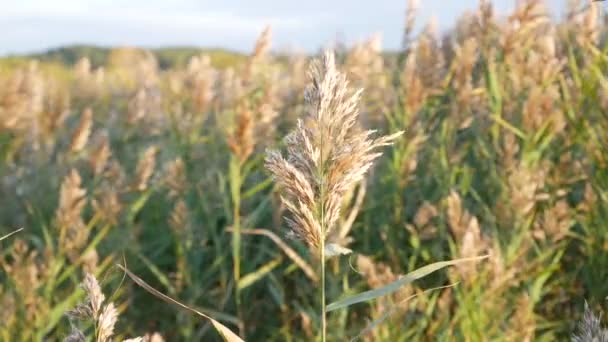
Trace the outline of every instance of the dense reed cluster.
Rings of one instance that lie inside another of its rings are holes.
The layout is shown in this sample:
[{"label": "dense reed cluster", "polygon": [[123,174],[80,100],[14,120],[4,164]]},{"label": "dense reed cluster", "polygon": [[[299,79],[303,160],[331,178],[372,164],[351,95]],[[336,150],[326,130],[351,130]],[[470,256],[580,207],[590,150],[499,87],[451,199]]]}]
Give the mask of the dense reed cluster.
[{"label": "dense reed cluster", "polygon": [[[452,30],[440,35],[434,21],[417,30],[417,1],[407,3],[401,51],[383,52],[380,36],[319,56],[272,53],[272,29],[263,30],[250,55],[222,55],[200,52],[167,68],[154,52],[131,48],[114,48],[102,63],[83,56],[73,65],[15,57],[0,59],[0,276],[0,341],[64,340],[211,341],[229,337],[228,328],[246,341],[348,340],[355,337],[365,341],[606,340],[603,311],[608,290],[608,37],[601,2],[570,1],[568,11],[559,21],[550,16],[542,0],[520,1],[512,14],[497,16],[490,1],[481,0],[478,7],[463,15]],[[429,263],[488,255],[482,262],[459,263],[414,282]],[[173,298],[190,312],[162,302],[144,290],[162,299]]]}]

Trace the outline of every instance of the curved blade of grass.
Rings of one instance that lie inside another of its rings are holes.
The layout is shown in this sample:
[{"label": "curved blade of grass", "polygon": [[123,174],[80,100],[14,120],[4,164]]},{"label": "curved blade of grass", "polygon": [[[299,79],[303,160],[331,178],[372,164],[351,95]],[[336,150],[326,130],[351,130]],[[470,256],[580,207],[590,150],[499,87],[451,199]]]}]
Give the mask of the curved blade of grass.
[{"label": "curved blade of grass", "polygon": [[275,268],[282,263],[282,257],[278,257],[262,266],[257,270],[246,275],[242,276],[237,286],[238,290],[242,290],[250,286],[265,276]]},{"label": "curved blade of grass", "polygon": [[510,131],[517,136],[524,140],[527,140],[527,137],[525,133],[504,119],[498,115],[497,114],[493,114],[489,116],[497,123],[504,128]]},{"label": "curved blade of grass", "polygon": [[161,270],[157,266],[141,253],[134,253],[150,271],[154,275],[155,275],[157,279],[160,283],[166,287],[169,293],[174,295],[176,292],[175,288],[167,276],[163,274]]},{"label": "curved blade of grass", "polygon": [[9,237],[23,230],[25,228],[20,228],[8,234],[1,237],[0,236],[0,241],[4,240],[4,239]]},{"label": "curved blade of grass", "polygon": [[377,319],[372,322],[363,330],[356,336],[351,339],[351,342],[355,341],[360,338],[364,335],[370,332],[377,326],[385,320],[396,311],[401,307],[399,306],[404,304],[408,301],[422,294],[437,290],[442,289],[448,288],[456,286],[459,282],[457,282],[452,284],[444,286],[437,287],[425,290],[421,293],[414,294],[409,296],[390,307],[390,308]]},{"label": "curved blade of grass", "polygon": [[133,224],[137,215],[142,209],[145,205],[152,194],[152,189],[149,189],[144,192],[139,195],[139,196],[133,203],[128,210],[126,219],[129,224]]},{"label": "curved blade of grass", "polygon": [[465,262],[478,261],[489,257],[489,255],[484,256],[458,259],[454,260],[437,262],[420,268],[383,287],[367,291],[339,300],[328,305],[326,309],[328,312],[344,308],[357,303],[369,301],[392,293],[396,291],[400,288],[416,280],[424,277],[431,273],[446,267],[451,266]]},{"label": "curved blade of grass", "polygon": [[[298,253],[285,243],[282,239],[272,232],[268,230],[264,229],[242,229],[241,234],[261,235],[265,236],[271,239],[297,266],[301,268],[304,273],[314,282],[316,283],[319,281],[318,277],[312,268]],[[226,229],[227,232],[231,232],[232,228],[230,227]]]},{"label": "curved blade of grass", "polygon": [[217,331],[223,338],[226,342],[245,342],[241,338],[224,325],[207,315],[180,302],[158,291],[131,272],[125,267],[123,265],[117,264],[117,266],[127,274],[136,284],[155,296],[170,304],[174,304],[209,320]]},{"label": "curved blade of grass", "polygon": [[[61,274],[56,277],[56,281],[49,283],[52,285],[60,284],[76,272],[76,271],[80,266],[83,261],[85,256],[99,244],[107,235],[113,226],[107,223],[104,227],[102,227],[81,254],[77,261],[75,263],[71,263],[68,267],[63,270]],[[87,226],[94,227],[91,223]],[[51,291],[55,288],[51,287],[49,291]]]},{"label": "curved blade of grass", "polygon": [[256,194],[265,189],[273,184],[273,180],[270,176],[268,178],[258,183],[242,194],[242,199],[248,199],[252,197]]}]

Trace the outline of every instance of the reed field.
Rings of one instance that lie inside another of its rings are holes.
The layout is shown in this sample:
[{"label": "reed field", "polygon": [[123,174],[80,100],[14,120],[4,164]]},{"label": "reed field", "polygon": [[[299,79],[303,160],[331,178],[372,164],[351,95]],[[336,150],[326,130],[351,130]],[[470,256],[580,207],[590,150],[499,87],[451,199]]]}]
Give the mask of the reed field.
[{"label": "reed field", "polygon": [[608,39],[603,2],[572,1],[562,20],[551,16],[542,0],[521,1],[513,13],[496,14],[490,2],[482,0],[449,31],[440,33],[433,21],[417,31],[417,1],[404,2],[403,50],[386,52],[378,35],[349,47],[338,45],[315,54],[275,53],[272,47],[272,28],[263,29],[249,54],[192,50],[179,56],[118,46],[95,58],[85,49],[67,61],[48,57],[4,57],[0,66],[0,341],[464,341],[608,341],[604,312],[608,307]]}]

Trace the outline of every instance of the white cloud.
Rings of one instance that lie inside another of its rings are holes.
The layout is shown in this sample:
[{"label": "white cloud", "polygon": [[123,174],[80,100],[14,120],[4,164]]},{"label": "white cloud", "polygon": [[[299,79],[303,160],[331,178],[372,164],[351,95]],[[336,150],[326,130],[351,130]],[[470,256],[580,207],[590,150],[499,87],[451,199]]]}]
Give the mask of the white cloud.
[{"label": "white cloud", "polygon": [[275,31],[286,33],[306,30],[319,22],[319,18],[286,16],[249,17],[232,13],[228,11],[186,11],[175,8],[164,10],[154,7],[87,6],[75,2],[62,0],[60,6],[34,6],[28,2],[6,9],[0,9],[0,30],[12,34],[0,36],[0,54],[27,52],[65,44],[86,43],[109,45],[145,45],[150,46],[173,45],[193,45],[223,47],[240,50],[248,49],[259,32],[267,25],[271,25]]},{"label": "white cloud", "polygon": [[[278,47],[293,46],[313,51],[332,40],[339,34],[349,43],[365,38],[376,32],[383,34],[385,47],[395,49],[399,47],[406,0],[308,0],[304,2],[292,0],[112,0],[56,0],[52,1],[34,0],[4,1],[0,4],[0,30],[6,34],[0,35],[0,54],[30,52],[61,45],[79,43],[89,44],[154,46],[173,45],[192,45],[210,47],[223,47],[243,51],[250,51],[258,33],[269,23],[273,28],[273,44]],[[419,28],[435,13],[442,29],[451,27],[458,16],[466,9],[472,10],[476,8],[478,0],[426,0],[421,2],[417,23]],[[496,8],[503,11],[512,6],[513,0],[495,0]],[[555,0],[557,4],[567,0]]]},{"label": "white cloud", "polygon": [[[183,12],[178,10],[166,11],[154,8],[143,7],[139,8],[118,8],[96,9],[80,5],[60,7],[56,6],[43,7],[37,6],[25,6],[21,5],[13,8],[3,9],[0,13],[0,19],[14,21],[21,18],[67,20],[75,19],[82,20],[89,20],[93,22],[119,22],[131,25],[167,25],[178,28],[193,28],[210,27],[218,29],[245,30],[256,29],[263,25],[269,24],[275,27],[289,29],[302,28],[313,23],[309,18],[287,17],[258,17],[254,18],[236,15],[228,11],[218,12]],[[63,3],[68,3],[69,1],[64,0]]]}]

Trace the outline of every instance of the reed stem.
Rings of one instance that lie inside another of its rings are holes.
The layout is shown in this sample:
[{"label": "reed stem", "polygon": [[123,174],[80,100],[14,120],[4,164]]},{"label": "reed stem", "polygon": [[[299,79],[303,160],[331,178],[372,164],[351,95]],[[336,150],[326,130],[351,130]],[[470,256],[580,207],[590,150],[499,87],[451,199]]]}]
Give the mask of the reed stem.
[{"label": "reed stem", "polygon": [[232,243],[233,270],[235,286],[235,300],[237,316],[239,320],[239,332],[241,336],[244,336],[244,321],[242,313],[242,307],[240,281],[241,267],[241,227],[240,218],[241,196],[241,164],[237,157],[233,156],[231,160],[231,189],[233,205],[233,220]]}]

